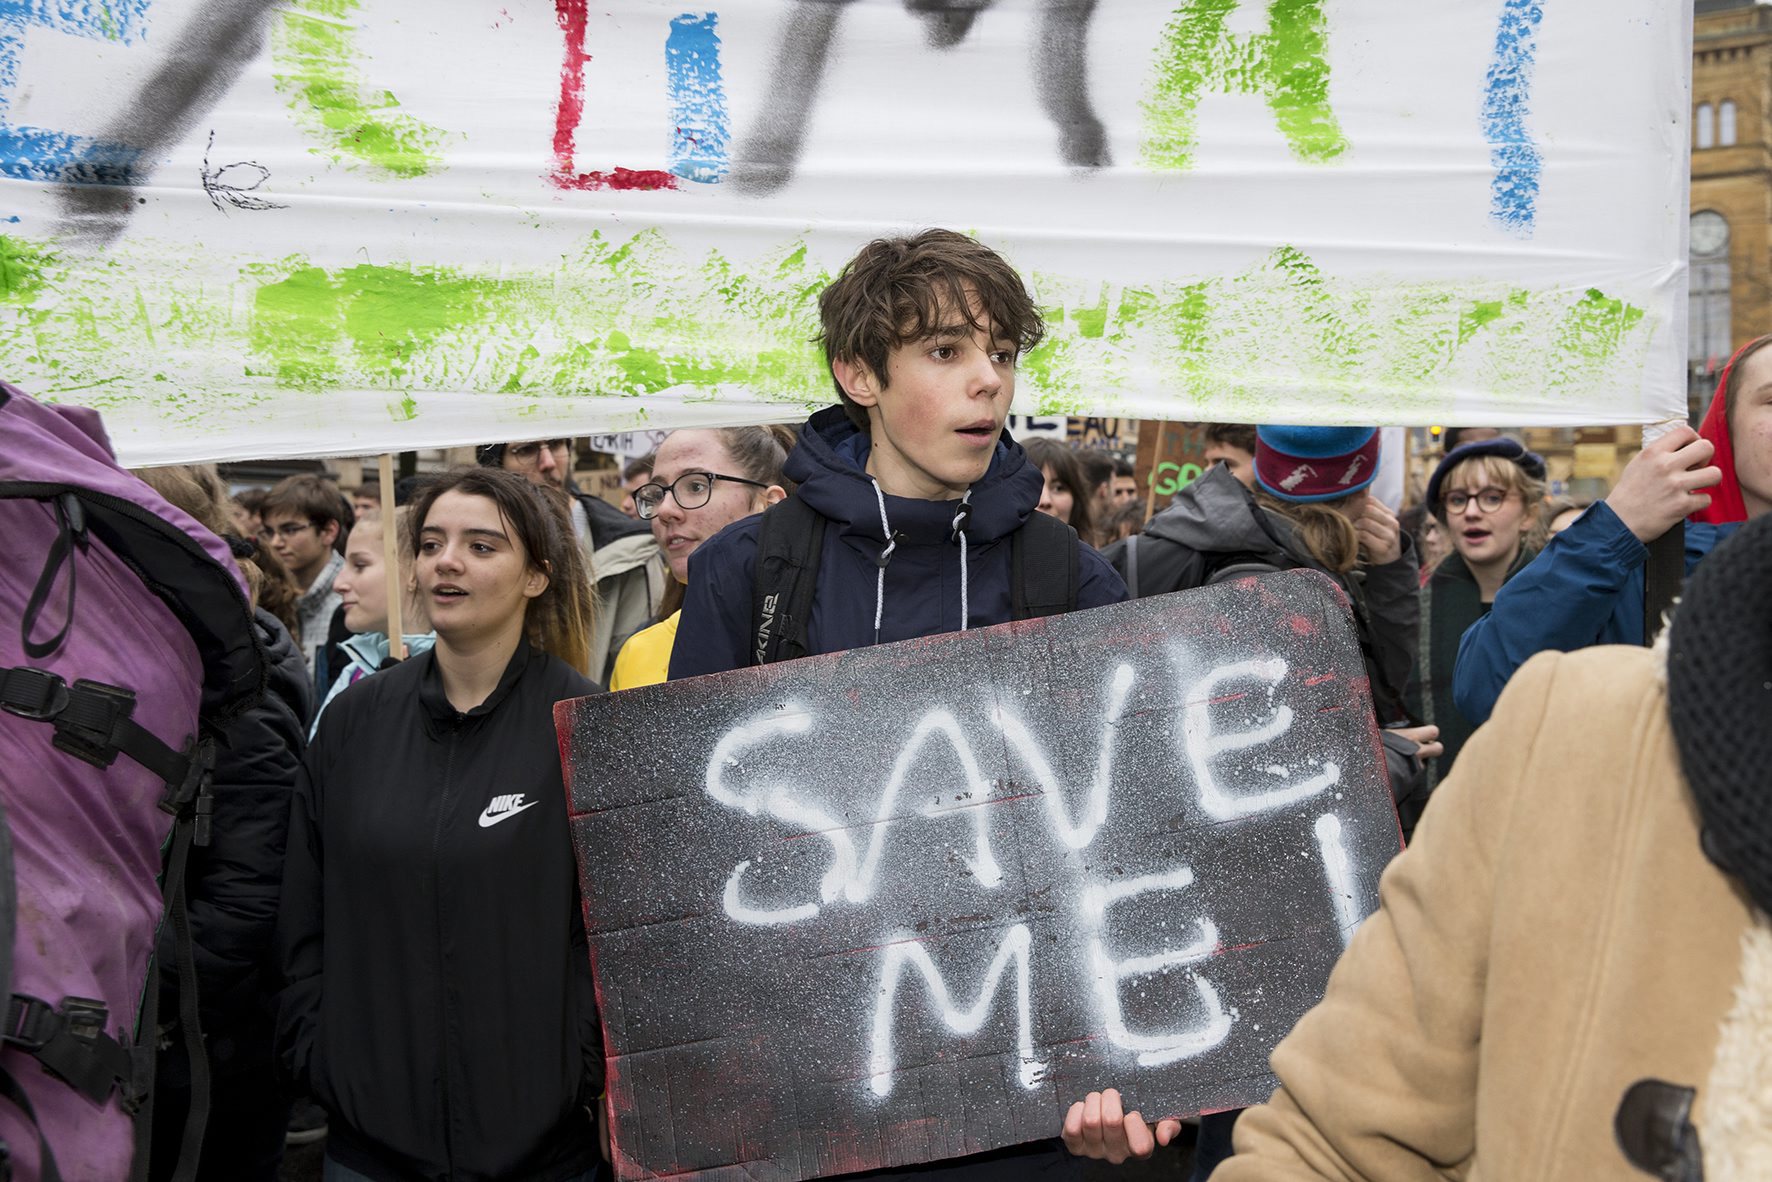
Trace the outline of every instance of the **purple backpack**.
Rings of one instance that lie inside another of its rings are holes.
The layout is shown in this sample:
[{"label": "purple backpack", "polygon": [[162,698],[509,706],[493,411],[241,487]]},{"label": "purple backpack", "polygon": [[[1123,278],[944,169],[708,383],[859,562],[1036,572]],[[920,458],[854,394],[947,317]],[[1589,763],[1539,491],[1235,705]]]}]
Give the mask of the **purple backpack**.
[{"label": "purple backpack", "polygon": [[[260,695],[265,673],[246,593],[227,545],[116,464],[95,412],[45,406],[0,382],[0,529],[8,554],[0,569],[0,944],[0,1003],[7,1007],[0,1045],[0,1177],[107,1181],[145,1175],[156,1033],[153,951],[163,913],[180,940],[180,1020],[186,1040],[200,1039],[182,888],[184,853],[207,840],[208,769],[213,759],[212,731]],[[184,1145],[200,1146],[206,1105],[197,1104],[195,1053],[192,1116]]]}]

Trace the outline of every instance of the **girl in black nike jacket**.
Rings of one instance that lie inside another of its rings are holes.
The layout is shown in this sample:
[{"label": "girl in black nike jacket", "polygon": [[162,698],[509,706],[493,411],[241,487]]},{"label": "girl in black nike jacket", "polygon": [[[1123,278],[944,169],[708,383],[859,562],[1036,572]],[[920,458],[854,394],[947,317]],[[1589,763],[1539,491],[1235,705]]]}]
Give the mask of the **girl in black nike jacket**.
[{"label": "girl in black nike jacket", "polygon": [[330,1112],[327,1182],[496,1179],[565,1182],[594,1178],[603,1163],[590,1109],[603,1086],[602,1046],[577,892],[552,705],[596,688],[583,674],[590,630],[590,587],[560,494],[501,471],[467,468],[427,488],[414,507],[416,575],[436,632],[436,648],[349,688],[330,705],[314,738],[292,812],[281,922],[286,987],[281,999],[278,1042],[288,1068]]}]

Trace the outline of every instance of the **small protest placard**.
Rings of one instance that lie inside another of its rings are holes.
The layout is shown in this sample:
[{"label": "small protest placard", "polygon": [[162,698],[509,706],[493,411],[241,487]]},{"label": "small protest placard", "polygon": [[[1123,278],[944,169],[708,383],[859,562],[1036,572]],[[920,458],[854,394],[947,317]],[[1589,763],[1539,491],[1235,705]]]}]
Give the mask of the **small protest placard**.
[{"label": "small protest placard", "polygon": [[557,707],[593,959],[606,1034],[617,1171],[624,1178],[704,1174],[788,1181],[967,1154],[1055,1135],[1067,1103],[1100,1086],[1118,1086],[1146,1115],[1189,1113],[1257,1103],[1271,1091],[1270,1049],[1318,998],[1347,937],[1376,903],[1377,876],[1401,844],[1348,607],[1327,578],[1296,571],[1089,611],[574,700]]}]

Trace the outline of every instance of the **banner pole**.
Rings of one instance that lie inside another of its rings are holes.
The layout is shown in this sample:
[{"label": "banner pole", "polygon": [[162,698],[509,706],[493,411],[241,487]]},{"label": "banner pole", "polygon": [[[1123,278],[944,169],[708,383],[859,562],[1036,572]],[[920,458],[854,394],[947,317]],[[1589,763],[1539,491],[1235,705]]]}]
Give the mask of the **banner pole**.
[{"label": "banner pole", "polygon": [[1154,512],[1156,474],[1162,461],[1169,424],[1167,420],[1159,420],[1151,469],[1147,477],[1147,490],[1144,516],[1147,523]]},{"label": "banner pole", "polygon": [[407,656],[403,640],[403,602],[405,590],[400,574],[397,511],[395,504],[393,465],[393,453],[382,453],[378,461],[384,560],[387,582],[389,654],[403,661]]}]

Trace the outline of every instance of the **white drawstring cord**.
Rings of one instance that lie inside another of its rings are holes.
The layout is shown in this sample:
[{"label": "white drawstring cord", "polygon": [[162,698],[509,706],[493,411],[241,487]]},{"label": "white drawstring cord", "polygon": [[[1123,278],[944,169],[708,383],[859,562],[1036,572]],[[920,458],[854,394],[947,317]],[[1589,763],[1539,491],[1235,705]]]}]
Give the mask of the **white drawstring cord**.
[{"label": "white drawstring cord", "polygon": [[884,583],[886,566],[896,547],[896,539],[892,534],[885,505],[883,491],[876,480],[870,479],[876,492],[885,544],[878,560],[878,569],[874,626],[874,643],[879,643],[883,615]]},{"label": "white drawstring cord", "polygon": [[960,600],[961,612],[960,631],[966,631],[969,627],[969,572],[967,527],[969,523],[970,507],[969,503],[971,491],[969,487],[961,501],[952,523],[953,532],[958,536],[961,550],[960,561]]}]

